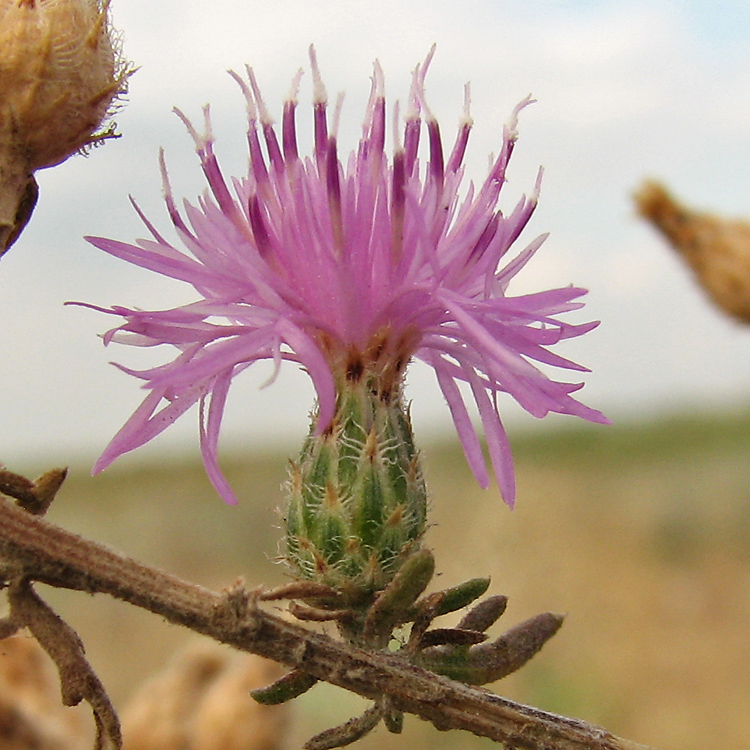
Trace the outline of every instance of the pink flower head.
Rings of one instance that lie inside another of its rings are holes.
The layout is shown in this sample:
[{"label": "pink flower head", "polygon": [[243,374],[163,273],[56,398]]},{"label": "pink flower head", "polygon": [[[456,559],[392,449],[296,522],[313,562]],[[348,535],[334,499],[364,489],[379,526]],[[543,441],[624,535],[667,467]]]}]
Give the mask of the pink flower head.
[{"label": "pink flower head", "polygon": [[[158,434],[198,401],[202,455],[211,481],[227,503],[236,500],[217,464],[217,439],[231,379],[259,359],[290,360],[304,367],[314,382],[318,403],[317,430],[323,431],[334,415],[340,370],[349,352],[377,352],[379,363],[400,373],[413,356],[432,366],[449,407],[467,459],[481,487],[489,486],[489,474],[459,383],[466,383],[478,408],[494,472],[505,502],[512,506],[516,495],[511,453],[498,411],[496,394],[506,391],[536,418],[556,411],[605,424],[607,418],[571,397],[583,385],[552,381],[533,362],[579,371],[586,369],[548,350],[560,340],[583,335],[598,323],[571,325],[558,319],[559,314],[581,308],[584,290],[573,286],[514,297],[506,293],[510,281],[534,255],[546,236],[535,239],[509,258],[509,252],[535,209],[540,184],[506,216],[496,207],[516,138],[517,114],[530,100],[518,104],[504,130],[500,152],[483,184],[459,197],[463,159],[472,123],[467,102],[454,145],[446,159],[438,125],[425,103],[424,80],[432,54],[414,71],[402,139],[398,134],[398,107],[394,114],[395,147],[390,160],[385,152],[386,110],[382,69],[376,61],[362,137],[356,150],[343,161],[338,156],[336,130],[340,100],[331,127],[327,115],[327,98],[312,48],[314,142],[313,157],[299,156],[295,130],[296,94],[301,71],[283,110],[280,139],[249,68],[247,81],[232,73],[247,99],[250,165],[247,176],[226,181],[215,157],[208,106],[202,135],[178,112],[193,137],[209,190],[179,213],[160,158],[167,210],[184,250],[170,243],[139,213],[154,238],[133,245],[105,238],[87,238],[98,248],[137,265],[194,285],[198,301],[169,310],[145,311],[115,307],[103,311],[123,317],[125,322],[105,335],[105,340],[142,346],[172,344],[178,351],[172,362],[143,371],[120,368],[144,381],[149,394],[108,446],[94,467],[95,473]],[[425,125],[428,159],[421,168],[417,148]]]}]

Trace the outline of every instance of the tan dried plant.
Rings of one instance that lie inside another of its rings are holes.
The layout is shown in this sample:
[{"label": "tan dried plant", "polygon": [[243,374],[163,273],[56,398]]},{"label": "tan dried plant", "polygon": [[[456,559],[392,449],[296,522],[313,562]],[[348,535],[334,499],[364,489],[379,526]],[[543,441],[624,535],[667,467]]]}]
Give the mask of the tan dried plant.
[{"label": "tan dried plant", "polygon": [[[202,642],[190,646],[138,690],[123,712],[123,750],[279,750],[283,747],[289,725],[289,706],[263,706],[252,699],[250,692],[280,677],[284,670],[276,663],[255,655],[240,653],[211,642]],[[0,640],[0,750],[90,750],[93,734],[88,715],[82,707],[69,708],[61,705],[59,676],[49,657],[32,637],[23,633]]]},{"label": "tan dried plant", "polygon": [[87,713],[81,708],[68,708],[61,705],[59,679],[52,662],[35,640],[30,635],[21,634],[0,640],[0,749],[5,750],[88,750],[91,746],[91,730]]},{"label": "tan dried plant", "polygon": [[9,248],[27,223],[36,202],[37,188],[33,175],[36,170],[56,165],[76,153],[113,135],[105,126],[119,99],[125,92],[127,79],[132,70],[122,57],[119,38],[112,29],[109,18],[109,0],[0,0],[0,255]]},{"label": "tan dried plant", "polygon": [[289,709],[287,705],[263,706],[252,699],[250,691],[264,686],[284,673],[278,664],[258,656],[236,652],[226,647],[211,643],[201,643],[190,647],[179,655],[148,683],[141,688],[124,710],[122,716],[124,750],[280,750],[289,724]]},{"label": "tan dried plant", "polygon": [[661,184],[647,181],[634,196],[639,213],[658,229],[692,269],[698,281],[713,302],[727,314],[745,323],[750,323],[750,223],[742,220],[731,220],[691,210],[675,200]]}]

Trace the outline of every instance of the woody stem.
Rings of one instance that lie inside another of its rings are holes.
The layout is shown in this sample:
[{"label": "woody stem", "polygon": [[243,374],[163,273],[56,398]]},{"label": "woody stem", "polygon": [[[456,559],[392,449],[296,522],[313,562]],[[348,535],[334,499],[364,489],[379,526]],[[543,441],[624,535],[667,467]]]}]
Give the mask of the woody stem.
[{"label": "woody stem", "polygon": [[439,676],[414,666],[392,653],[362,649],[292,624],[259,609],[256,600],[257,593],[238,585],[219,594],[139,562],[65,530],[37,516],[32,515],[5,498],[0,498],[0,581],[7,582],[24,578],[58,587],[107,594],[160,615],[171,621],[242,650],[261,655],[373,700],[387,694],[394,709],[414,714],[433,723],[439,730],[463,729],[513,747],[531,750],[649,750],[646,746],[625,740],[588,723],[551,714]]}]

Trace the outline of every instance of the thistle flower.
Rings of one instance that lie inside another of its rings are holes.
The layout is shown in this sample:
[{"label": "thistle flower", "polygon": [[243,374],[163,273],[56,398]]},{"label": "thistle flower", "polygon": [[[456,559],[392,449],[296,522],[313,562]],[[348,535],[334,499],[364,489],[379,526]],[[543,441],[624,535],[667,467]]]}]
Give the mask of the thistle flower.
[{"label": "thistle flower", "polygon": [[[96,473],[158,434],[199,401],[202,456],[212,483],[227,502],[236,501],[217,464],[217,440],[231,380],[258,360],[295,361],[309,372],[318,396],[312,438],[344,432],[336,462],[345,460],[344,443],[365,450],[370,428],[392,441],[410,427],[400,399],[404,372],[413,357],[431,365],[448,404],[469,464],[482,488],[491,480],[460,384],[466,384],[478,408],[494,473],[506,504],[514,504],[515,486],[510,450],[498,410],[497,395],[507,392],[536,418],[555,411],[602,423],[606,417],[571,396],[583,385],[550,380],[534,363],[585,372],[584,368],[548,350],[559,341],[586,333],[598,323],[569,324],[558,316],[581,307],[584,290],[573,286],[514,297],[508,294],[509,283],[538,250],[547,235],[536,238],[510,257],[510,251],[536,207],[539,185],[506,216],[496,207],[516,138],[517,116],[530,100],[519,103],[503,131],[502,146],[484,182],[460,195],[464,155],[471,127],[468,90],[456,140],[446,159],[437,121],[426,105],[424,83],[432,54],[414,70],[401,137],[397,106],[393,118],[394,153],[386,155],[386,108],[382,70],[376,61],[362,137],[356,150],[342,161],[337,152],[338,99],[331,127],[327,113],[327,97],[312,48],[314,151],[307,159],[299,155],[295,127],[299,71],[284,107],[278,135],[250,67],[246,79],[232,73],[247,101],[250,164],[248,175],[227,182],[214,154],[209,108],[204,108],[204,132],[199,132],[178,110],[195,143],[209,190],[181,213],[176,206],[162,154],[160,162],[168,213],[186,252],[164,238],[136,207],[153,237],[133,245],[106,238],[87,238],[97,247],[124,260],[195,286],[198,300],[170,310],[96,309],[125,318],[103,340],[140,346],[173,345],[178,353],[172,361],[149,370],[120,369],[143,380],[148,394],[93,467]],[[352,395],[350,386],[386,405],[397,405],[402,414],[380,419]],[[340,426],[350,418],[339,417],[344,404],[358,411],[360,438]],[[401,459],[414,487],[422,482],[411,447]],[[425,127],[428,159],[421,168],[417,149]],[[308,448],[302,450],[312,468],[320,452]],[[420,500],[412,507],[411,517],[420,515]],[[419,537],[418,523],[405,537]]]}]

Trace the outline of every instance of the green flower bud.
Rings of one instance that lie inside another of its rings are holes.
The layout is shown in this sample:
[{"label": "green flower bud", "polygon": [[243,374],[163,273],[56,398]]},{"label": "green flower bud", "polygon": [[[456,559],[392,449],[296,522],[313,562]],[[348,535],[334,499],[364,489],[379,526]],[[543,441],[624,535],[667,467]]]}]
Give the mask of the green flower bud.
[{"label": "green flower bud", "polygon": [[374,593],[386,587],[405,560],[419,550],[426,523],[426,491],[408,414],[400,397],[400,388],[381,389],[375,376],[365,376],[343,382],[339,389],[336,413],[331,423],[322,434],[316,436],[314,423],[297,463],[293,463],[288,488],[289,501],[286,514],[287,558],[298,577],[323,583],[336,588],[351,606],[370,600]]}]

